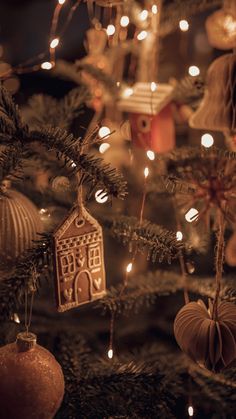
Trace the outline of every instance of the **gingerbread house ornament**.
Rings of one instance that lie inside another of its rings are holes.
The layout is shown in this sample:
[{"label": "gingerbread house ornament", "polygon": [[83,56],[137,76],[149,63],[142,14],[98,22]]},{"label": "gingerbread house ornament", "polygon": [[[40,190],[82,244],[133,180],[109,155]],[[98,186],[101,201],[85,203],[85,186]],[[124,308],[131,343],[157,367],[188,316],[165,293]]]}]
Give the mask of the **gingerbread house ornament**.
[{"label": "gingerbread house ornament", "polygon": [[128,113],[131,127],[131,134],[133,145],[136,147],[154,151],[160,153],[164,153],[172,150],[175,145],[175,130],[171,107],[171,102],[173,98],[173,87],[167,84],[163,83],[154,84],[154,90],[152,83],[137,82],[131,89],[127,89],[123,91],[117,105],[119,110]]},{"label": "gingerbread house ornament", "polygon": [[54,234],[55,273],[56,289],[56,295],[58,311],[62,312],[103,297],[106,293],[103,242],[102,228],[98,223],[88,212],[84,207],[77,207],[72,210],[69,216],[58,228]]}]

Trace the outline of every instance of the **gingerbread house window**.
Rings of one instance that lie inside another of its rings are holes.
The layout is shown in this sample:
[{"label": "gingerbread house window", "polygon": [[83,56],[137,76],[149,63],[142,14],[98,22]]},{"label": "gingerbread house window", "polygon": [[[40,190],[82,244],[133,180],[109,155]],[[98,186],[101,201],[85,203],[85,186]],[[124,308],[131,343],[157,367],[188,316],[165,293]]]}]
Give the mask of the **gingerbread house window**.
[{"label": "gingerbread house window", "polygon": [[95,268],[101,265],[101,256],[100,247],[98,246],[94,247],[90,247],[89,252],[89,268]]},{"label": "gingerbread house window", "polygon": [[71,274],[75,272],[75,261],[73,253],[69,253],[67,254],[63,254],[61,257],[61,262],[62,274],[65,275]]}]

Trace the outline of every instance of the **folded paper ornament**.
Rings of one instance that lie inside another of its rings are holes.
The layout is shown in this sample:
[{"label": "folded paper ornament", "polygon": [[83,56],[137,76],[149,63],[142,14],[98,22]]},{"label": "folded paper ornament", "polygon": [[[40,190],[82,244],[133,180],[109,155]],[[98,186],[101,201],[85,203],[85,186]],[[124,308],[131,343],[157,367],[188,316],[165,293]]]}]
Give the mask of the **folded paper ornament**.
[{"label": "folded paper ornament", "polygon": [[161,153],[167,152],[173,149],[175,145],[175,129],[171,106],[173,87],[167,84],[160,84],[144,83],[138,82],[130,89],[126,89],[121,93],[121,97],[118,103],[118,109],[128,113],[131,127],[131,136],[134,146],[148,150],[150,150]]},{"label": "folded paper ornament", "polygon": [[225,0],[224,4],[222,9],[218,10],[209,16],[206,21],[206,28],[209,44],[214,47],[220,49],[225,50],[232,49],[236,47],[236,0]]},{"label": "folded paper ornament", "polygon": [[215,60],[209,67],[207,75],[207,89],[205,90],[204,97],[199,107],[190,119],[189,123],[192,128],[212,130],[215,131],[219,131],[233,134],[236,129],[236,54],[226,54]]},{"label": "folded paper ornament", "polygon": [[208,311],[203,301],[199,300],[198,302],[191,302],[185,305],[178,313],[175,319],[174,326],[174,333],[178,344],[183,351],[194,361],[202,367],[204,367],[212,371],[217,372],[231,364],[236,358],[236,306],[232,303],[223,301],[217,304],[217,309],[216,316],[213,315],[213,307],[211,303]]}]

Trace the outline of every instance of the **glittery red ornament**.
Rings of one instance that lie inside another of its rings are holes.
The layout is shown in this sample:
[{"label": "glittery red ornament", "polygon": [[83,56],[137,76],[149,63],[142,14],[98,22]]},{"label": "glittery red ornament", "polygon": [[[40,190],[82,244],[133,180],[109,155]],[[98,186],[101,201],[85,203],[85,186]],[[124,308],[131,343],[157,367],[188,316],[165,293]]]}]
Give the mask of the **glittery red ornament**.
[{"label": "glittery red ornament", "polygon": [[51,353],[43,347],[36,344],[36,337],[33,333],[18,333],[17,341],[0,348],[0,398],[1,402],[0,407],[0,415],[1,419],[52,419],[60,406],[64,393],[64,379],[61,367]]},{"label": "glittery red ornament", "polygon": [[220,302],[217,306],[217,315],[215,320],[213,317],[213,309],[211,306],[208,311],[203,301],[199,300],[198,302],[191,302],[185,305],[178,313],[175,319],[174,326],[174,331],[175,337],[180,347],[190,358],[201,366],[213,371],[217,372],[232,363],[236,357],[236,305],[229,302]]}]

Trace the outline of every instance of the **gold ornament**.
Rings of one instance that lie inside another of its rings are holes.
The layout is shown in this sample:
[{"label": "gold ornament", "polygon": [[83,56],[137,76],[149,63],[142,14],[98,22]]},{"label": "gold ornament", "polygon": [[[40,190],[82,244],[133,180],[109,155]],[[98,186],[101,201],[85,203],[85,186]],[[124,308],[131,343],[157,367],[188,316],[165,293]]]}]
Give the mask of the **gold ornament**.
[{"label": "gold ornament", "polygon": [[7,270],[14,265],[16,258],[33,245],[33,241],[40,237],[36,234],[42,232],[42,225],[38,211],[34,204],[29,199],[19,192],[14,190],[6,190],[6,192],[0,195],[0,270]]},{"label": "gold ornament", "polygon": [[194,128],[211,130],[216,131],[220,131],[228,133],[233,133],[236,129],[236,54],[226,54],[215,60],[208,69],[207,78],[207,89],[205,92],[204,97],[199,107],[190,119],[190,126]]},{"label": "gold ornament", "polygon": [[224,8],[219,10],[208,17],[206,21],[206,29],[209,42],[211,46],[224,50],[232,49],[236,47],[236,4],[235,0],[228,0],[224,2]]}]

